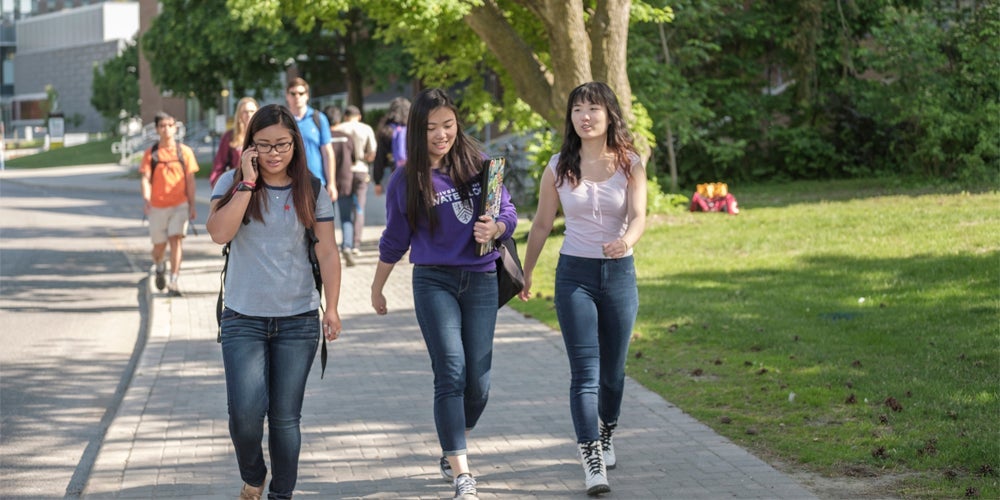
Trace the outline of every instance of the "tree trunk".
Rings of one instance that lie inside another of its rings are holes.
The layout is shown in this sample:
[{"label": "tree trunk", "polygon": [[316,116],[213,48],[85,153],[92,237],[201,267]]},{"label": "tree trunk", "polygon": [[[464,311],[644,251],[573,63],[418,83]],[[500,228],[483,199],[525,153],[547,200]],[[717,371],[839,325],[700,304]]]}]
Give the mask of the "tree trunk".
[{"label": "tree trunk", "polygon": [[[668,155],[668,161],[670,178],[671,182],[670,187],[670,193],[679,193],[678,174],[674,142],[669,117],[664,120],[665,124],[666,140]],[[670,66],[671,60],[667,38],[662,23],[658,25],[659,36],[664,57],[665,65]]]}]

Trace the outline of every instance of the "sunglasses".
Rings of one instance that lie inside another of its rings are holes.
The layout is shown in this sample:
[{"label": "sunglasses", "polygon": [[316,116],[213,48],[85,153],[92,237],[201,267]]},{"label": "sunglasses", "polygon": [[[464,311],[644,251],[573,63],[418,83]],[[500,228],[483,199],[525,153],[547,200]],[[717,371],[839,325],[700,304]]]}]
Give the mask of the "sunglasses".
[{"label": "sunglasses", "polygon": [[288,93],[293,96],[304,96],[308,94],[308,92],[302,91],[304,92],[290,91]]}]

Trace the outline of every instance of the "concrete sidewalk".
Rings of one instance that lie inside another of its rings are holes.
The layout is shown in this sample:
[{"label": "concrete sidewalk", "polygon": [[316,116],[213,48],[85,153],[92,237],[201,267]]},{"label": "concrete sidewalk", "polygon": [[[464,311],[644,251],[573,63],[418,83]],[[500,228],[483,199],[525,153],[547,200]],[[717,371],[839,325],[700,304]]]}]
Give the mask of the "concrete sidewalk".
[{"label": "concrete sidewalk", "polygon": [[[432,418],[432,376],[429,362],[413,312],[409,264],[398,264],[385,290],[391,313],[380,317],[370,311],[369,288],[377,256],[373,246],[382,228],[366,228],[367,246],[356,267],[344,268],[340,311],[344,327],[341,339],[328,344],[330,355],[326,376],[321,381],[317,362],[308,381],[302,421],[303,443],[296,497],[337,498],[450,498],[453,489],[438,476],[437,463],[440,453]],[[235,498],[241,485],[227,428],[225,383],[214,311],[221,265],[219,249],[201,229],[201,236],[187,238],[181,285],[185,296],[174,299],[152,289],[149,339],[131,385],[97,458],[83,498]],[[499,312],[494,355],[493,389],[487,410],[469,441],[470,460],[482,498],[586,497],[568,407],[568,364],[559,333],[506,307]],[[816,497],[797,483],[628,378],[616,446],[619,464],[609,475],[613,491],[604,498],[653,498],[702,499],[735,498],[799,499]],[[65,171],[50,177],[68,179],[77,187],[138,189],[138,180],[117,181],[121,173],[110,166]],[[207,184],[199,187],[199,201],[207,200]]]}]

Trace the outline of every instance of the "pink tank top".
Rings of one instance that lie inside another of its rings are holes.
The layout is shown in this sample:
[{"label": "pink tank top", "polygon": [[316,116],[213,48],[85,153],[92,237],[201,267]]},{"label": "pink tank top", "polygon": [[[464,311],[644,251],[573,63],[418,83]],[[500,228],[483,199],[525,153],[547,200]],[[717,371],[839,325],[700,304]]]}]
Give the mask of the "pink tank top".
[{"label": "pink tank top", "polygon": [[[567,181],[556,188],[565,218],[565,238],[559,253],[566,255],[587,258],[604,259],[602,245],[620,238],[625,232],[628,226],[628,179],[622,171],[618,170],[607,180],[600,182],[582,180],[576,187]],[[559,154],[555,154],[550,160],[547,166],[555,175]],[[639,161],[638,156],[632,156],[632,163]],[[631,247],[626,254],[632,255]]]}]

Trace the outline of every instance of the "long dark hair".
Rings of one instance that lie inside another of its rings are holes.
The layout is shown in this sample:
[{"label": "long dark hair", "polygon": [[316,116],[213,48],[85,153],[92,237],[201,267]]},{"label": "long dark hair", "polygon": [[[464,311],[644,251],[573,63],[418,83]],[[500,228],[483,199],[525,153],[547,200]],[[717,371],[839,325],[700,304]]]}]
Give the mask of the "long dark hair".
[{"label": "long dark hair", "polygon": [[407,128],[407,164],[405,168],[407,179],[407,216],[410,228],[416,229],[418,217],[422,215],[427,218],[431,231],[435,229],[437,222],[436,214],[433,209],[435,200],[428,146],[428,121],[430,113],[439,108],[448,108],[456,114],[456,133],[452,147],[441,161],[441,171],[446,171],[459,192],[461,199],[468,200],[472,195],[472,184],[477,179],[482,167],[482,153],[477,143],[464,133],[457,107],[444,90],[435,88],[425,90],[418,95],[411,108]]},{"label": "long dark hair", "polygon": [[[274,104],[270,104],[260,108],[252,117],[249,123],[243,146],[244,153],[254,142],[254,136],[261,130],[273,125],[280,125],[290,133],[293,142],[292,157],[286,172],[291,179],[292,198],[298,220],[307,228],[311,228],[315,221],[315,201],[317,194],[312,192],[310,181],[312,175],[307,166],[302,138],[295,119],[285,107]],[[251,200],[243,219],[244,225],[252,219],[263,222],[263,209],[269,201],[263,187],[262,178],[258,178],[258,182],[252,193]],[[231,201],[235,191],[231,190],[221,198],[218,206],[222,207]],[[242,168],[237,167],[234,172],[234,186],[243,180]]]},{"label": "long dark hair", "polygon": [[583,102],[601,105],[606,108],[608,120],[606,144],[615,156],[616,168],[624,173],[626,177],[631,178],[631,161],[630,154],[636,154],[632,136],[621,111],[617,97],[611,88],[603,82],[587,82],[572,90],[569,96],[566,110],[564,138],[556,168],[556,185],[560,186],[567,179],[574,187],[581,181],[580,152],[582,142],[572,123],[572,110],[575,105]]}]

